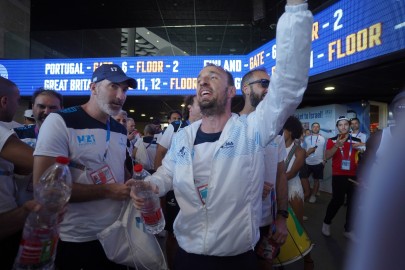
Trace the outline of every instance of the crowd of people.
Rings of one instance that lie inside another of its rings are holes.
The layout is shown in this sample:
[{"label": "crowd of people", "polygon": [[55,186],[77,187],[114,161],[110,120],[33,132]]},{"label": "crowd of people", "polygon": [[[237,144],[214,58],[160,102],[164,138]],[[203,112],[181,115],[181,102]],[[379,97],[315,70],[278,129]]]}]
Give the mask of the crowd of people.
[{"label": "crowd of people", "polygon": [[[132,198],[135,208],[141,208],[145,202],[130,191],[133,165],[139,163],[153,175],[146,178],[162,199],[167,231],[165,250],[169,268],[178,270],[201,269],[270,269],[288,235],[287,221],[291,211],[305,229],[304,202],[316,203],[326,161],[332,160],[332,196],[320,228],[323,235],[329,236],[333,218],[345,202],[347,207],[344,235],[355,240],[353,213],[357,211],[354,201],[357,186],[364,183],[365,173],[357,178],[359,152],[367,160],[379,160],[392,134],[385,130],[379,135],[379,147],[366,142],[366,135],[359,130],[359,118],[351,119],[341,116],[336,121],[337,135],[330,138],[321,136],[319,123],[313,122],[310,130],[304,130],[300,121],[293,114],[301,102],[307,86],[310,63],[312,16],[304,0],[287,0],[286,10],[278,22],[276,71],[271,78],[265,68],[252,69],[242,77],[241,88],[245,104],[241,112],[231,112],[231,103],[236,91],[232,74],[220,66],[208,64],[198,73],[196,94],[185,98],[185,113],[173,111],[168,114],[168,127],[162,131],[159,122],[147,124],[141,133],[136,129],[135,122],[122,108],[125,102],[128,88],[137,88],[137,80],[127,76],[117,64],[104,64],[94,70],[90,85],[90,96],[87,103],[64,109],[62,95],[56,91],[40,88],[32,94],[32,109],[24,113],[24,126],[9,128],[18,108],[19,87],[6,78],[0,77],[0,250],[3,269],[12,269],[17,252],[25,219],[30,212],[39,210],[41,205],[33,199],[33,189],[46,169],[54,163],[57,156],[70,157],[73,183],[72,194],[61,223],[55,263],[57,269],[126,269],[128,267],[109,261],[96,235],[116,220],[121,211],[122,201]],[[305,270],[314,269],[314,263],[309,249],[303,257]],[[394,104],[394,110],[402,112],[404,108]],[[404,101],[403,94],[396,101]],[[309,180],[312,175],[312,188]]]}]

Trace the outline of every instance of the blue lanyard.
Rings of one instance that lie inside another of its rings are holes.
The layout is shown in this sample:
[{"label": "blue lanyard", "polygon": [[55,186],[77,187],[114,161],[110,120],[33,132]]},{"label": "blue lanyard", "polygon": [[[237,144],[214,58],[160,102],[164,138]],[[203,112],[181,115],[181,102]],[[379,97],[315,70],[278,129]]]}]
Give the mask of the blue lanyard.
[{"label": "blue lanyard", "polygon": [[103,157],[103,161],[105,161],[107,156],[108,149],[110,140],[110,118],[108,118],[107,123],[107,128],[106,141],[106,145],[105,152]]},{"label": "blue lanyard", "polygon": [[[351,134],[349,134],[350,142],[350,147],[349,152],[348,159],[349,161],[351,156],[352,150],[352,138]],[[340,147],[340,151],[342,156],[342,159],[344,159],[344,154],[342,148],[343,147]]]}]

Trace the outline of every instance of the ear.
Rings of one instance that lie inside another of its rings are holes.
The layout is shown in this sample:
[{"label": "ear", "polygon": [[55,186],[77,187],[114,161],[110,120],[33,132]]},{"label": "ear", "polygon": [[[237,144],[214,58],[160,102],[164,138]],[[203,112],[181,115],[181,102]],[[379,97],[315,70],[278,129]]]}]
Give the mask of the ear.
[{"label": "ear", "polygon": [[7,96],[4,96],[0,97],[0,105],[1,107],[5,107],[7,104],[8,99]]},{"label": "ear", "polygon": [[93,94],[96,95],[97,94],[96,87],[96,83],[91,83],[90,85],[90,89],[92,96]]},{"label": "ear", "polygon": [[234,86],[229,86],[228,89],[228,97],[233,98],[236,94],[236,87]]},{"label": "ear", "polygon": [[244,86],[243,84],[242,90],[245,95],[246,96],[250,95],[250,89],[249,85],[245,84]]}]

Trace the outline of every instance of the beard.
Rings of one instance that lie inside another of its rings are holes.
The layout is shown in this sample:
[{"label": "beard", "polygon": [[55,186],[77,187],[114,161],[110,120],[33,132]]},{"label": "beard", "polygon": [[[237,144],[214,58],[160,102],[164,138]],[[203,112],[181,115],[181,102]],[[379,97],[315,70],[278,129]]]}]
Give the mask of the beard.
[{"label": "beard", "polygon": [[[113,116],[117,116],[119,113],[122,107],[121,105],[119,108],[115,109],[110,105],[111,101],[110,103],[107,98],[102,95],[100,95],[100,91],[99,93],[96,97],[96,99],[98,106],[100,109],[100,110],[109,115]],[[114,102],[117,104],[120,102]]]},{"label": "beard", "polygon": [[258,104],[262,101],[264,97],[263,95],[261,96],[258,94],[257,94],[252,91],[250,97],[250,102],[253,107],[256,108]]},{"label": "beard", "polygon": [[97,103],[100,109],[100,110],[109,115],[113,116],[117,116],[119,113],[121,109],[122,108],[116,109],[114,109],[110,107],[109,103],[106,103],[103,99],[97,98]]},{"label": "beard", "polygon": [[209,116],[220,115],[224,113],[225,111],[227,101],[226,97],[227,91],[228,93],[228,88],[226,88],[223,97],[223,99],[213,98],[212,100],[206,101],[200,101],[199,99],[198,103],[200,107],[201,114],[204,116]]}]

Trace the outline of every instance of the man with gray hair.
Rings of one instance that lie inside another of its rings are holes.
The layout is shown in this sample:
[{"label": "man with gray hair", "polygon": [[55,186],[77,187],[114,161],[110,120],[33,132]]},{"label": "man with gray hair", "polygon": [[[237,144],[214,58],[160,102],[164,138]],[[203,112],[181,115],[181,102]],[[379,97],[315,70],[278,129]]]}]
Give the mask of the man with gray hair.
[{"label": "man with gray hair", "polygon": [[67,211],[60,227],[60,240],[58,244],[55,264],[58,269],[126,269],[126,267],[116,264],[108,259],[100,243],[97,239],[97,234],[113,223],[117,219],[121,209],[122,201],[129,197],[130,189],[124,182],[131,176],[126,173],[124,165],[126,157],[127,133],[125,127],[111,117],[119,114],[125,101],[129,87],[136,88],[137,84],[135,79],[128,77],[117,64],[103,64],[93,71],[90,86],[90,98],[88,102],[80,106],[71,107],[49,115],[42,125],[34,154],[34,168],[33,177],[35,186],[43,173],[50,165],[54,164],[56,156],[67,156],[71,160],[70,164],[72,175],[72,194],[67,207]]}]

